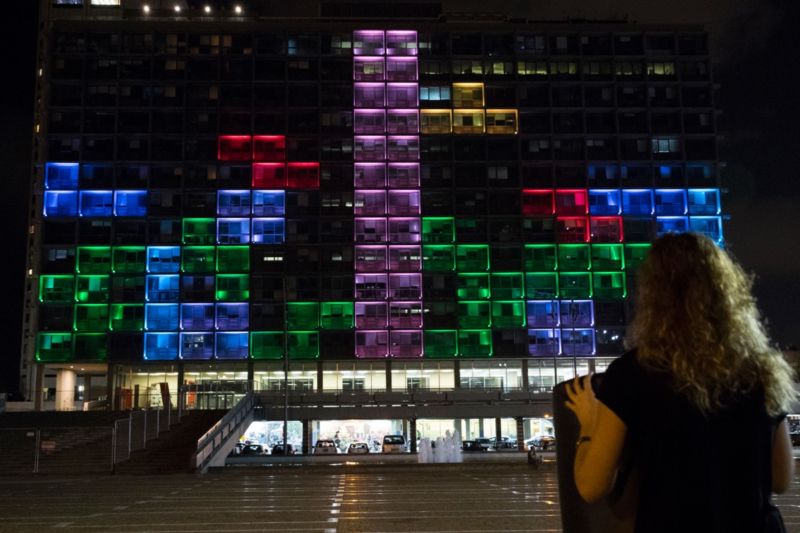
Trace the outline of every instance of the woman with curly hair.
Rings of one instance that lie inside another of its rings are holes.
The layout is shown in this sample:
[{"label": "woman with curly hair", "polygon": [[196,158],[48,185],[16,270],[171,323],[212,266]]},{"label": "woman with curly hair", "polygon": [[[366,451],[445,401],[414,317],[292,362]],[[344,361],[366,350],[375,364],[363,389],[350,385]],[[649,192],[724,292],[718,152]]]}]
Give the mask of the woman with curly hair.
[{"label": "woman with curly hair", "polygon": [[770,503],[771,493],[787,491],[793,474],[792,452],[785,416],[797,398],[792,371],[780,352],[772,347],[763,327],[751,292],[752,282],[739,265],[709,239],[698,234],[669,234],[656,240],[640,269],[635,314],[626,343],[630,350],[609,366],[595,395],[587,375],[576,379],[567,386],[567,405],[577,416],[581,430],[575,457],[574,476],[579,493],[588,503],[599,501],[612,490],[626,437],[635,449],[638,484],[635,526],[636,533],[670,532],[749,533],[765,531],[765,523],[776,509]]}]

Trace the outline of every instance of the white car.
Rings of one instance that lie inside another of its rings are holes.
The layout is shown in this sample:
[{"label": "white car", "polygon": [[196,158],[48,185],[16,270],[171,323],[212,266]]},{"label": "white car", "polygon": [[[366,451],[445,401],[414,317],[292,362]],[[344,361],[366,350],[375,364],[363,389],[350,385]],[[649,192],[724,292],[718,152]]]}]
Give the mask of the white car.
[{"label": "white car", "polygon": [[333,440],[318,440],[313,450],[313,454],[318,455],[331,454],[335,454],[339,453],[339,451],[335,444]]},{"label": "white car", "polygon": [[347,450],[347,454],[369,454],[369,447],[367,443],[363,442],[354,442],[349,445]]},{"label": "white car", "polygon": [[406,442],[405,437],[401,435],[386,435],[383,439],[382,452],[387,454],[396,453],[405,453]]}]

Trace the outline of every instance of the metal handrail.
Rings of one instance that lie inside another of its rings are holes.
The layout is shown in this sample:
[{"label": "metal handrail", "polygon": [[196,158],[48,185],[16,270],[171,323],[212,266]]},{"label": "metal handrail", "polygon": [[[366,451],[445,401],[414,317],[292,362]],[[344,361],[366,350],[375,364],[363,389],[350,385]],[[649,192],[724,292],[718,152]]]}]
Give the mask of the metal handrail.
[{"label": "metal handrail", "polygon": [[197,448],[193,458],[193,463],[196,469],[202,473],[217,451],[222,447],[229,435],[239,427],[253,411],[255,404],[255,398],[252,391],[246,393],[244,397],[203,435],[197,440]]}]

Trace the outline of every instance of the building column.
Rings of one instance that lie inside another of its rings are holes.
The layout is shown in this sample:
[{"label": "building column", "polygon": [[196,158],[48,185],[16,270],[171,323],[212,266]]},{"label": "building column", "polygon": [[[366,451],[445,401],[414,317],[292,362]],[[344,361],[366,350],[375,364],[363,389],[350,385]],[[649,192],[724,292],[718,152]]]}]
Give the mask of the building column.
[{"label": "building column", "polygon": [[45,369],[44,365],[36,363],[34,372],[35,372],[34,388],[33,393],[34,411],[42,411],[43,395],[43,388]]},{"label": "building column", "polygon": [[402,418],[402,434],[405,438],[409,439],[409,420],[404,418],[403,420]]},{"label": "building column", "polygon": [[175,403],[175,407],[178,411],[182,412],[185,407],[185,399],[186,395],[185,384],[185,366],[183,361],[178,361],[177,366],[177,398]]},{"label": "building column", "polygon": [[311,429],[311,425],[309,419],[303,419],[302,422],[302,443],[301,448],[302,454],[306,455],[310,453]]},{"label": "building column", "polygon": [[596,370],[596,362],[593,358],[589,358],[588,361],[588,370],[589,374],[594,374]]},{"label": "building column", "polygon": [[83,377],[83,387],[84,391],[83,396],[83,401],[88,402],[92,400],[91,393],[91,386],[92,378],[91,374],[87,373]]},{"label": "building column", "polygon": [[392,371],[391,373],[392,367],[391,360],[386,360],[386,390],[387,392],[391,392],[392,388]]},{"label": "building column", "polygon": [[485,436],[484,429],[484,419],[482,418],[478,418],[478,437],[484,438],[483,437]]},{"label": "building column", "polygon": [[497,417],[496,419],[495,417],[495,437],[496,449],[498,448],[497,447],[501,441],[502,433],[502,422],[501,418]]},{"label": "building column", "polygon": [[516,432],[517,450],[521,452],[524,451],[524,428],[523,417],[519,416],[515,417],[516,427]]},{"label": "building column", "polygon": [[254,362],[252,359],[248,359],[247,364],[247,391],[252,393],[255,389],[254,370]]},{"label": "building column", "polygon": [[417,436],[417,422],[416,418],[410,418],[410,453],[417,453],[417,442],[416,444]]},{"label": "building column", "polygon": [[114,379],[116,371],[115,365],[109,364],[106,370],[106,393],[107,410],[112,411],[119,408],[116,404],[116,394],[114,384]]},{"label": "building column", "polygon": [[460,361],[458,360],[454,360],[454,388],[456,389],[460,388]]},{"label": "building column", "polygon": [[77,375],[72,369],[58,369],[56,379],[56,403],[55,407],[56,411],[70,411],[74,410],[74,399]]},{"label": "building column", "polygon": [[522,384],[523,390],[528,391],[529,389],[529,383],[528,366],[529,361],[526,359],[522,359],[522,369],[521,367],[522,374]]},{"label": "building column", "polygon": [[321,393],[324,391],[323,382],[324,375],[323,370],[323,364],[321,361],[317,361],[317,392]]}]

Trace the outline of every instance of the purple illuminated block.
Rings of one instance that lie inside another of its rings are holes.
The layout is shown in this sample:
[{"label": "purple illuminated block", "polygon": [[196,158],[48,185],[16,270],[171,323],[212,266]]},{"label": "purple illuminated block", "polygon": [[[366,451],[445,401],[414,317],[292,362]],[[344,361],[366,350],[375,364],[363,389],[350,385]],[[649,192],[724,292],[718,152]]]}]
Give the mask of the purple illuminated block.
[{"label": "purple illuminated block", "polygon": [[388,348],[389,336],[388,331],[382,330],[367,330],[363,331],[356,331],[355,336],[355,344],[356,356],[362,358],[383,358],[388,357]]},{"label": "purple illuminated block", "polygon": [[181,329],[187,331],[201,331],[214,329],[215,325],[215,313],[214,304],[210,303],[187,303],[181,305]]},{"label": "purple illuminated block", "polygon": [[590,327],[594,325],[593,304],[593,300],[562,300],[560,303],[561,326],[565,328],[568,327]]},{"label": "purple illuminated block", "polygon": [[354,139],[354,159],[357,161],[384,161],[386,158],[386,137],[382,136],[377,136],[357,135]]},{"label": "purple illuminated block", "polygon": [[418,63],[416,57],[389,57],[386,61],[386,77],[387,81],[404,82],[418,81]]},{"label": "purple illuminated block", "polygon": [[389,240],[391,243],[404,244],[415,244],[421,242],[420,231],[421,222],[419,218],[395,217],[389,219],[388,225],[389,235]]},{"label": "purple illuminated block", "polygon": [[357,56],[380,56],[385,54],[385,32],[382,30],[361,30],[353,32],[353,54]]},{"label": "purple illuminated block", "polygon": [[373,82],[356,82],[354,85],[354,107],[359,108],[379,108],[386,106],[386,97],[385,84]]},{"label": "purple illuminated block", "polygon": [[561,343],[562,355],[568,356],[579,355],[591,355],[595,354],[595,344],[594,329],[590,328],[585,329],[563,328],[561,331]]},{"label": "purple illuminated block", "polygon": [[353,126],[355,134],[381,134],[386,132],[386,115],[384,109],[355,109]]},{"label": "purple illuminated block", "polygon": [[214,333],[208,332],[193,332],[189,333],[185,332],[180,334],[180,359],[189,360],[210,360],[214,354],[215,345]]},{"label": "purple illuminated block", "polygon": [[355,320],[356,328],[375,329],[387,327],[388,307],[386,302],[380,302],[374,301],[372,302],[356,302],[354,307],[355,313]]},{"label": "purple illuminated block", "polygon": [[392,328],[418,328],[422,326],[422,303],[418,301],[410,301],[406,302],[398,301],[394,301],[389,303],[389,323]]},{"label": "purple illuminated block", "polygon": [[360,56],[354,58],[354,64],[353,79],[356,81],[383,81],[385,78],[385,59],[381,56]]},{"label": "purple illuminated block", "polygon": [[415,136],[401,135],[397,136],[388,136],[387,143],[388,150],[387,157],[389,161],[419,161],[420,157],[419,148],[419,137]]},{"label": "purple illuminated block", "polygon": [[391,299],[404,300],[419,300],[422,296],[422,278],[420,273],[392,273],[389,277],[389,294]]},{"label": "purple illuminated block", "polygon": [[388,197],[388,213],[391,215],[420,215],[420,190],[390,190]]},{"label": "purple illuminated block", "polygon": [[387,222],[386,218],[364,217],[362,218],[356,218],[354,222],[355,242],[360,243],[382,243],[387,241]]},{"label": "purple illuminated block", "polygon": [[388,254],[386,246],[365,245],[355,246],[355,269],[359,272],[382,272],[386,271],[387,265],[387,258]]},{"label": "purple illuminated block", "polygon": [[389,251],[389,267],[391,271],[408,272],[416,272],[421,270],[421,252],[419,246],[390,246]]},{"label": "purple illuminated block", "polygon": [[354,213],[357,215],[385,215],[387,207],[386,202],[386,190],[370,190],[358,189],[354,191]]},{"label": "purple illuminated block", "polygon": [[417,32],[413,30],[391,30],[386,32],[385,38],[386,46],[386,54],[390,56],[416,56],[418,52],[417,39]]},{"label": "purple illuminated block", "polygon": [[381,274],[356,274],[355,279],[355,294],[357,299],[362,300],[385,300],[387,296],[388,276],[382,272]]},{"label": "purple illuminated block", "polygon": [[419,187],[420,183],[420,168],[419,163],[388,163],[388,182],[390,188]]},{"label": "purple illuminated block", "polygon": [[387,83],[386,92],[386,103],[387,107],[396,108],[411,108],[418,107],[419,103],[418,98],[418,84],[414,83]]},{"label": "purple illuminated block", "polygon": [[386,164],[382,162],[368,162],[364,163],[354,163],[354,185],[358,188],[371,188],[384,187],[386,184]]},{"label": "purple illuminated block", "polygon": [[392,357],[404,358],[415,357],[422,357],[423,348],[422,331],[418,330],[405,331],[401,330],[396,330],[391,332],[390,353]]},{"label": "purple illuminated block", "polygon": [[419,111],[416,109],[387,109],[386,132],[390,134],[419,134]]}]

